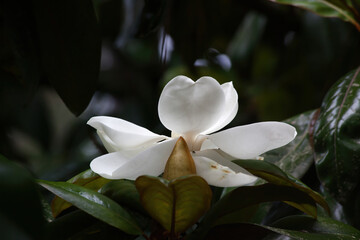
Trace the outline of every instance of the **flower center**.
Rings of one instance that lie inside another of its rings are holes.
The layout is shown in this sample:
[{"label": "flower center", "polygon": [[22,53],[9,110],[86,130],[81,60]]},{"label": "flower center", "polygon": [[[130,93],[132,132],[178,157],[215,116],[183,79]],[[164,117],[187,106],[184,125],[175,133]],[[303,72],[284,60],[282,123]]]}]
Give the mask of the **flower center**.
[{"label": "flower center", "polygon": [[180,134],[173,132],[172,131],[171,136],[172,138],[183,137],[185,140],[187,144],[190,151],[190,152],[194,151],[198,151],[200,150],[202,145],[206,138],[206,136],[192,133]]}]

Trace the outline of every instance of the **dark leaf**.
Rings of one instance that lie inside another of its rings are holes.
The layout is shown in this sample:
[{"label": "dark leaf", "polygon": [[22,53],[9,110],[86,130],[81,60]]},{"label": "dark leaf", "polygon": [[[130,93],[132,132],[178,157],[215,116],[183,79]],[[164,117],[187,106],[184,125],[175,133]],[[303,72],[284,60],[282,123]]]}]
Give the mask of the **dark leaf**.
[{"label": "dark leaf", "polygon": [[36,183],[29,173],[24,169],[0,155],[0,224],[1,228],[0,237],[2,239],[40,239],[43,226],[45,223],[42,212],[41,202]]},{"label": "dark leaf", "polygon": [[128,207],[141,213],[146,213],[142,206],[140,201],[140,197],[138,192],[133,181],[127,180],[115,180],[110,182],[103,186],[100,190],[101,193],[107,196],[115,201],[121,205],[121,206]]},{"label": "dark leaf", "polygon": [[122,207],[112,200],[105,196],[92,190],[76,185],[70,183],[64,182],[53,182],[42,180],[38,180],[39,184],[53,193],[58,196],[69,202],[80,209],[97,218],[129,234],[133,234],[135,235],[142,234],[142,231],[127,211],[125,211]]},{"label": "dark leaf", "polygon": [[328,205],[321,195],[311,189],[299,180],[287,174],[280,169],[276,166],[270,163],[265,161],[253,160],[236,160],[233,162],[244,168],[254,175],[259,177],[269,182],[274,184],[293,187],[307,194],[315,201],[319,204],[328,212],[330,211]]},{"label": "dark leaf", "polygon": [[[95,173],[90,169],[87,170],[75,176],[67,181],[68,183],[72,183],[95,191],[99,190],[102,186],[111,181],[108,179],[103,178]],[[61,212],[68,208],[72,206],[72,204],[57,196],[56,195],[51,204],[52,213],[54,217],[58,216]]]},{"label": "dark leaf", "polygon": [[34,1],[34,11],[38,30],[42,63],[45,75],[50,82],[54,87],[64,102],[72,112],[78,115],[86,108],[95,90],[97,80],[99,71],[101,42],[100,41],[100,35],[93,5],[92,0],[83,0],[73,1],[69,0],[61,1],[51,1],[41,0],[39,1]]},{"label": "dark leaf", "polygon": [[[307,216],[292,216],[280,220],[273,226],[266,226],[262,225],[245,223],[222,225],[217,226],[210,231],[205,239],[230,239],[240,235],[245,239],[257,240],[259,239],[276,240],[285,239],[280,236],[286,236],[292,239],[301,240],[346,240],[359,239],[360,233],[358,230],[350,226],[329,218],[320,218],[316,220]],[[277,234],[269,234],[272,232]]]},{"label": "dark leaf", "polygon": [[270,162],[276,165],[280,168],[285,172],[297,178],[301,178],[307,171],[313,162],[313,150],[310,143],[309,138],[309,129],[310,123],[313,117],[317,110],[313,110],[301,114],[286,120],[284,122],[288,123],[295,127],[297,131],[297,135],[295,139],[291,142],[283,147],[270,151],[262,155],[266,161]]},{"label": "dark leaf", "polygon": [[308,194],[295,188],[287,186],[282,186],[268,183],[257,186],[248,186],[240,187],[230,192],[217,202],[204,218],[199,229],[193,234],[191,239],[201,238],[212,226],[219,225],[237,223],[241,222],[243,218],[243,213],[248,214],[248,207],[253,206],[260,203],[278,201],[283,201],[315,217],[316,217],[316,203]]},{"label": "dark leaf", "polygon": [[332,218],[319,217],[316,219],[306,216],[300,215],[298,216],[291,216],[281,219],[274,223],[273,227],[299,231],[305,232],[316,233],[326,233],[338,235],[342,235],[350,237],[350,236],[354,239],[360,239],[360,231],[350,226],[338,221],[331,219]]},{"label": "dark leaf", "polygon": [[306,9],[322,16],[327,17],[336,17],[351,23],[360,31],[360,21],[358,13],[356,9],[349,1],[337,0],[322,0],[318,1],[310,0],[271,0],[271,1],[283,4],[287,4]]},{"label": "dark leaf", "polygon": [[353,194],[356,187],[360,181],[360,147],[359,143],[360,135],[360,75],[359,76],[360,68],[356,70],[352,71],[339,80],[329,91],[324,100],[322,105],[320,114],[315,126],[314,139],[314,144],[316,156],[316,166],[319,178],[327,191],[334,196],[340,203],[344,204],[351,200],[350,196]]},{"label": "dark leaf", "polygon": [[160,178],[145,176],[140,176],[135,182],[137,188],[140,194],[142,205],[153,218],[163,226],[166,230],[172,234],[176,234],[184,232],[192,225],[207,211],[210,206],[211,198],[212,194],[210,188],[204,179],[198,176],[193,176],[189,176],[181,177],[170,181]]}]

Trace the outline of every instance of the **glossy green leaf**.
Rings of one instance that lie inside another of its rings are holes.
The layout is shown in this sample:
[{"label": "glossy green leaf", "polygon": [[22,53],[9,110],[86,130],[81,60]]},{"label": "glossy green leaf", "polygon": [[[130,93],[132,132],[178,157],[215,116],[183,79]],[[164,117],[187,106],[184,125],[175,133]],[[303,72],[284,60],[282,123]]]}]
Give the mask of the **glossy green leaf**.
[{"label": "glossy green leaf", "polygon": [[226,195],[216,203],[203,219],[201,227],[196,232],[191,239],[200,239],[212,226],[219,225],[237,223],[242,222],[243,211],[248,214],[248,208],[264,202],[283,201],[289,203],[293,206],[315,217],[317,209],[315,201],[307,194],[293,187],[276,185],[274,184],[267,183],[259,186],[246,186],[237,188]]},{"label": "glossy green leaf", "polygon": [[268,152],[262,155],[266,161],[270,162],[276,165],[280,168],[285,172],[297,178],[301,178],[307,171],[313,162],[313,150],[310,143],[309,136],[309,128],[313,118],[317,114],[317,110],[312,110],[293,117],[284,121],[285,122],[295,127],[297,131],[297,136],[293,141],[286,145],[282,147]]},{"label": "glossy green leaf", "polygon": [[45,223],[42,213],[42,209],[40,196],[38,194],[38,187],[30,173],[20,166],[0,155],[0,224],[1,228],[0,235],[0,239],[40,239],[42,230]]},{"label": "glossy green leaf", "polygon": [[320,114],[315,126],[314,139],[314,144],[316,156],[316,167],[319,179],[329,193],[335,196],[338,201],[343,204],[351,200],[351,196],[360,182],[360,146],[359,142],[360,134],[360,75],[359,76],[360,68],[356,70],[352,71],[339,80],[329,91],[324,100],[322,105]]},{"label": "glossy green leaf", "polygon": [[141,234],[142,232],[136,223],[127,211],[125,211],[122,207],[112,200],[105,196],[92,190],[76,185],[70,183],[64,182],[54,182],[42,180],[38,180],[39,184],[53,193],[58,196],[71,203],[75,206],[93,216],[129,234]]},{"label": "glossy green leaf", "polygon": [[334,220],[330,218],[320,217],[318,219],[314,219],[307,216],[299,215],[301,216],[290,216],[279,220],[272,225],[272,227],[300,231],[304,232],[321,233],[335,234],[340,236],[341,235],[346,236],[351,238],[348,239],[360,239],[360,231],[351,226],[338,221]]},{"label": "glossy green leaf", "polygon": [[[87,170],[75,176],[67,181],[69,183],[75,184],[96,191],[98,191],[102,186],[111,181],[111,180],[103,178],[95,173],[90,169]],[[56,195],[51,204],[52,213],[54,217],[58,216],[61,212],[68,208],[72,206],[72,204],[57,196]]]},{"label": "glossy green leaf", "polygon": [[223,197],[213,208],[205,219],[216,219],[215,224],[218,224],[229,221],[234,222],[239,221],[235,218],[231,217],[236,211],[240,211],[244,208],[249,206],[265,202],[281,201],[292,202],[292,205],[300,210],[305,212],[311,216],[316,217],[316,213],[317,211],[315,201],[305,193],[295,188],[267,183],[259,186],[246,186],[237,188]]},{"label": "glossy green leaf", "polygon": [[325,17],[336,17],[351,23],[360,31],[360,18],[358,13],[358,9],[352,5],[349,1],[337,0],[269,0],[277,3],[284,4],[292,5],[298,7],[303,8],[310,11]]},{"label": "glossy green leaf", "polygon": [[308,187],[303,183],[299,180],[285,173],[281,169],[274,165],[270,163],[265,161],[253,160],[236,160],[233,162],[244,168],[254,175],[259,177],[269,182],[274,184],[293,187],[307,194],[316,202],[320,205],[328,212],[330,212],[328,205],[321,195]]},{"label": "glossy green leaf", "polygon": [[80,114],[86,107],[95,91],[99,72],[101,43],[99,30],[93,4],[91,0],[81,0],[73,1],[69,0],[59,1],[52,1],[41,0],[37,1],[33,1],[33,8],[40,45],[41,59],[45,76],[56,90],[64,102],[73,113]]},{"label": "glossy green leaf", "polygon": [[128,239],[134,239],[138,237],[136,236],[127,234],[118,229],[111,226],[107,224],[80,210],[75,210],[70,213],[66,214],[47,224],[43,235],[43,239],[60,240],[68,239],[75,240],[94,239],[98,240],[107,239],[119,239],[123,240]]},{"label": "glossy green leaf", "polygon": [[358,230],[342,223],[328,218],[320,218],[316,220],[306,216],[293,216],[282,219],[273,226],[266,226],[257,224],[243,223],[215,226],[207,235],[205,239],[219,239],[220,235],[222,239],[231,239],[237,236],[241,236],[245,239],[257,240],[258,239],[277,240],[284,239],[284,235],[292,239],[297,240],[348,240],[359,239],[360,233]]},{"label": "glossy green leaf", "polygon": [[128,207],[141,213],[146,213],[141,204],[140,200],[140,196],[137,190],[134,182],[129,180],[125,180],[121,179],[123,180],[115,180],[110,182],[105,185],[100,189],[100,193],[101,193],[119,203],[121,206]]},{"label": "glossy green leaf", "polygon": [[193,176],[189,176],[181,177],[170,181],[160,178],[145,176],[138,177],[135,183],[140,195],[142,204],[149,214],[167,230],[172,234],[176,234],[184,232],[192,225],[207,211],[210,206],[212,193],[210,188],[205,180],[198,176]]}]

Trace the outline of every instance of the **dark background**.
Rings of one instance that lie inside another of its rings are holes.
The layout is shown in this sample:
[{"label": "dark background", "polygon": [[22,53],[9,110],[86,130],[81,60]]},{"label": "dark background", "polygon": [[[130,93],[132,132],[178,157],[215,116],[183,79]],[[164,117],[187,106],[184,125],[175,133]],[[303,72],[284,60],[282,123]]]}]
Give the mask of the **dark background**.
[{"label": "dark background", "polygon": [[239,96],[239,111],[231,126],[266,120],[282,120],[311,109],[318,108],[331,85],[342,76],[360,64],[360,37],[355,27],[338,19],[323,18],[307,11],[262,0],[243,1],[233,0],[204,0],[192,1],[138,0],[50,1],[41,0],[37,1],[2,1],[0,11],[0,144],[0,154],[23,165],[37,178],[55,180],[65,180],[87,168],[90,160],[104,151],[93,130],[85,122],[94,115],[115,116],[135,123],[158,133],[169,134],[157,117],[157,102],[163,86],[176,75],[187,75],[195,80],[204,75],[212,76],[222,83],[232,80]]}]

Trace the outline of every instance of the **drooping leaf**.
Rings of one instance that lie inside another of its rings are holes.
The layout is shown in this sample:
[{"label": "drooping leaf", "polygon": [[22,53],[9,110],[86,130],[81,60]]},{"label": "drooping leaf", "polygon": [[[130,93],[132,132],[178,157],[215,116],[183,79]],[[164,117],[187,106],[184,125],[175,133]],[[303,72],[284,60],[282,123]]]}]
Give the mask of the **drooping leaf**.
[{"label": "drooping leaf", "polygon": [[192,225],[207,211],[210,206],[211,198],[211,190],[205,180],[198,176],[193,176],[189,176],[181,177],[170,181],[160,178],[145,176],[138,177],[135,183],[141,198],[141,202],[148,213],[168,231],[172,234],[177,234],[183,232]]},{"label": "drooping leaf", "polygon": [[360,147],[359,143],[360,131],[360,73],[360,67],[348,73],[342,78],[330,89],[323,102],[320,114],[315,126],[314,139],[314,145],[316,156],[316,167],[320,181],[328,192],[334,196],[340,203],[344,204],[351,200],[351,197],[360,181]]},{"label": "drooping leaf", "polygon": [[301,215],[296,216],[291,216],[281,219],[274,223],[272,227],[300,231],[304,232],[319,233],[325,233],[338,235],[342,235],[350,237],[350,236],[354,239],[360,239],[360,231],[351,226],[327,217],[319,217],[316,219],[311,218],[307,216]]},{"label": "drooping leaf", "polygon": [[41,77],[40,56],[38,49],[37,31],[34,17],[29,9],[31,9],[32,5],[31,1],[8,1],[2,5],[2,16],[4,24],[3,30],[8,36],[11,42],[8,47],[13,50],[19,71],[16,75],[20,87],[24,92],[24,100],[30,100],[38,86]]},{"label": "drooping leaf", "polygon": [[240,236],[245,239],[255,240],[260,239],[274,240],[284,239],[284,235],[292,239],[299,240],[346,240],[359,239],[360,233],[357,229],[345,224],[329,218],[320,218],[316,219],[306,216],[292,216],[281,219],[273,225],[275,226],[267,226],[256,224],[244,223],[221,225],[214,227],[207,235],[205,239],[232,239]]},{"label": "drooping leaf", "polygon": [[89,189],[73,184],[65,182],[54,182],[42,180],[38,180],[39,184],[53,193],[58,196],[69,202],[80,209],[97,218],[127,233],[136,235],[142,233],[141,229],[139,228],[137,224],[129,214],[128,212],[115,202],[107,197],[101,194]]},{"label": "drooping leaf", "polygon": [[360,19],[358,13],[358,9],[352,4],[348,1],[338,0],[269,0],[281,4],[286,4],[291,5],[305,9],[325,17],[336,17],[351,23],[360,31]]},{"label": "drooping leaf", "polygon": [[59,2],[53,1],[39,0],[41,1],[33,1],[33,8],[37,27],[42,64],[45,76],[53,86],[69,109],[74,113],[78,115],[85,109],[94,93],[98,76],[100,63],[100,34],[94,9],[93,4],[91,0],[81,0],[75,1],[67,0]]},{"label": "drooping leaf", "polygon": [[45,223],[42,213],[41,201],[35,181],[27,171],[13,162],[0,155],[0,224],[1,228],[0,235],[0,239],[40,239],[42,230]]},{"label": "drooping leaf", "polygon": [[[207,218],[214,218],[210,215],[217,215],[216,224],[225,221],[218,217],[224,217],[228,215],[232,216],[231,215],[245,207],[265,202],[280,201],[292,202],[293,206],[306,213],[316,218],[316,205],[313,199],[303,192],[295,188],[267,183],[262,185],[256,186],[248,186],[240,187],[234,190],[222,198],[214,207]],[[235,217],[232,221],[237,221]]]},{"label": "drooping leaf", "polygon": [[[90,169],[87,170],[75,176],[67,181],[69,183],[75,184],[92,190],[97,191],[104,185],[111,181],[108,179],[106,179],[100,176],[95,173]],[[68,208],[72,206],[72,204],[57,196],[56,195],[51,204],[52,213],[54,217],[58,216],[61,212]]]},{"label": "drooping leaf", "polygon": [[201,226],[193,236],[193,239],[201,238],[212,226],[219,225],[237,223],[242,222],[244,211],[247,213],[248,207],[256,205],[260,203],[278,201],[284,201],[314,217],[316,217],[316,204],[314,200],[304,192],[292,187],[277,185],[269,183],[257,186],[246,186],[237,188],[227,194],[215,204],[211,210],[207,213],[202,222]]},{"label": "drooping leaf", "polygon": [[291,142],[283,147],[270,151],[262,155],[266,161],[270,162],[276,165],[285,172],[297,178],[301,178],[307,171],[313,162],[313,150],[310,143],[309,138],[309,127],[314,115],[317,113],[317,109],[312,111],[309,111],[293,117],[284,121],[285,122],[295,127],[297,131],[297,135],[295,139]]},{"label": "drooping leaf", "polygon": [[287,174],[280,169],[276,166],[270,163],[265,161],[253,160],[236,160],[233,162],[244,168],[254,175],[259,177],[269,182],[274,184],[293,187],[307,194],[316,202],[320,205],[328,212],[330,212],[328,205],[321,195],[311,189],[299,180]]},{"label": "drooping leaf", "polygon": [[109,225],[80,210],[76,210],[72,212],[62,216],[47,224],[43,235],[43,239],[59,240],[68,239],[76,240],[85,239],[94,239],[98,240],[105,239],[134,239],[138,237],[136,236],[127,234],[118,229],[113,227]]}]

